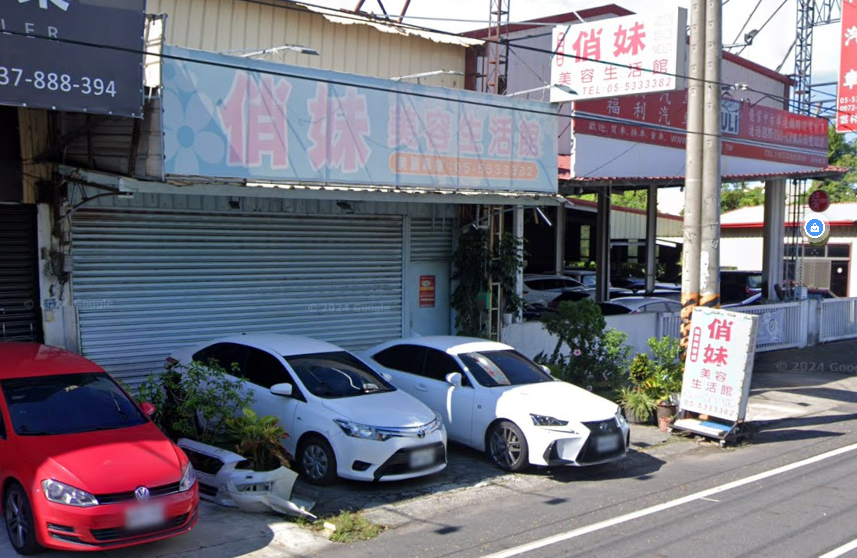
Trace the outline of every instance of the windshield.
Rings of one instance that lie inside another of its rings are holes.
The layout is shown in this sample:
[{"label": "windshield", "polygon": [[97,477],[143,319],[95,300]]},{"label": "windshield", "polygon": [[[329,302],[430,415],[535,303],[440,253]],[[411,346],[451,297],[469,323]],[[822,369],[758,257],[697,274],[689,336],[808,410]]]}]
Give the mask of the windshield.
[{"label": "windshield", "polygon": [[596,277],[593,273],[588,275],[583,275],[580,277],[581,281],[585,286],[590,287],[596,287]]},{"label": "windshield", "polygon": [[6,380],[2,382],[2,390],[8,405],[12,423],[15,433],[22,436],[37,436],[71,434],[123,428],[145,424],[148,420],[107,373],[81,373]]},{"label": "windshield", "polygon": [[552,377],[531,361],[516,351],[510,350],[501,350],[468,353],[458,355],[468,370],[477,382],[483,386],[490,387],[511,386],[553,381]]},{"label": "windshield", "polygon": [[316,396],[324,398],[339,398],[374,393],[394,391],[393,387],[361,361],[346,351],[285,357],[288,362],[308,391]]},{"label": "windshield", "polygon": [[747,278],[747,284],[749,288],[756,289],[761,288],[762,279],[761,275],[748,275]]}]

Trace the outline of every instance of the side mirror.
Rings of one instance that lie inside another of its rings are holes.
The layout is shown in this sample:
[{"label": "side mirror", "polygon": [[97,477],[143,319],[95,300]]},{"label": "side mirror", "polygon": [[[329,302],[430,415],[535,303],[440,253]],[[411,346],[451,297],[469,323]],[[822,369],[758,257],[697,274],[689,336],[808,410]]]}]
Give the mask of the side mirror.
[{"label": "side mirror", "polygon": [[452,372],[445,376],[446,382],[455,387],[462,387],[463,378],[461,372]]},{"label": "side mirror", "polygon": [[271,386],[270,391],[272,394],[281,396],[288,397],[292,396],[293,392],[293,388],[291,384],[286,383],[274,384],[276,385]]},{"label": "side mirror", "polygon": [[156,407],[152,403],[148,402],[144,402],[140,405],[142,410],[147,417],[152,417],[156,412]]},{"label": "side mirror", "polygon": [[552,376],[552,372],[550,368],[546,365],[540,365],[540,368],[546,373]]},{"label": "side mirror", "polygon": [[390,383],[392,383],[393,379],[393,376],[390,374],[386,372],[381,373],[381,375],[384,380]]}]

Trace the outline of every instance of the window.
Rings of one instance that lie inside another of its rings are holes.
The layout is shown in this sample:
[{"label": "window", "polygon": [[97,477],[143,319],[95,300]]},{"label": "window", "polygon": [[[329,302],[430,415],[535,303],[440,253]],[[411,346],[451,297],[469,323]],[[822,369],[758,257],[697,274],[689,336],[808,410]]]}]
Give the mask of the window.
[{"label": "window", "polygon": [[244,377],[244,367],[250,347],[234,343],[217,343],[202,350],[193,355],[193,360],[205,363],[212,359],[228,373],[241,377]]},{"label": "window", "polygon": [[46,436],[112,430],[145,424],[148,420],[109,375],[103,373],[81,373],[5,380],[1,383],[15,433],[21,436]]},{"label": "window", "polygon": [[361,361],[346,351],[320,353],[286,357],[286,360],[308,391],[317,397],[326,398],[337,398],[384,392],[395,391],[395,388],[378,375]]},{"label": "window", "polygon": [[531,384],[543,382],[554,381],[552,377],[521,354],[511,350],[501,350],[462,354],[458,356],[479,384],[488,387]]},{"label": "window", "polygon": [[426,355],[424,369],[421,375],[427,378],[445,382],[447,374],[455,372],[461,373],[461,369],[453,357],[443,352],[433,349],[426,349]]},{"label": "window", "polygon": [[656,303],[651,303],[647,305],[643,305],[640,309],[640,312],[664,312],[667,310],[665,304],[661,302],[654,302]]},{"label": "window", "polygon": [[847,259],[850,255],[850,247],[847,245],[834,245],[832,244],[827,246],[827,253],[828,257],[833,258],[843,258]]},{"label": "window", "polygon": [[423,366],[425,359],[425,353],[426,349],[424,347],[409,345],[396,345],[380,352],[374,355],[373,359],[383,366],[390,369],[418,375],[422,374]]},{"label": "window", "polygon": [[275,356],[263,350],[252,348],[251,347],[245,368],[245,374],[248,381],[261,387],[269,389],[275,384],[286,383],[292,386],[292,396],[296,399],[306,401],[301,393],[299,388],[289,372]]},{"label": "window", "polygon": [[540,291],[544,290],[543,287],[544,280],[530,280],[525,282],[526,287],[532,290],[536,291]]},{"label": "window", "polygon": [[582,225],[580,228],[580,258],[583,260],[589,260],[591,255],[590,250],[591,226],[587,225]]}]

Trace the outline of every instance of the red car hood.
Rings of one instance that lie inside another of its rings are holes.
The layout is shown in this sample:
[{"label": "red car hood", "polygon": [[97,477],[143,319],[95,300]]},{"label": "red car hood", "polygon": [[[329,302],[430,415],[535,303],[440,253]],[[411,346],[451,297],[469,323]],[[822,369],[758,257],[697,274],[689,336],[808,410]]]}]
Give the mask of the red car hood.
[{"label": "red car hood", "polygon": [[133,491],[139,486],[154,487],[180,482],[183,464],[173,443],[166,438],[154,424],[149,423],[141,426],[87,433],[52,436],[19,437],[21,449],[44,478],[36,478],[37,483],[49,477],[97,495]]}]

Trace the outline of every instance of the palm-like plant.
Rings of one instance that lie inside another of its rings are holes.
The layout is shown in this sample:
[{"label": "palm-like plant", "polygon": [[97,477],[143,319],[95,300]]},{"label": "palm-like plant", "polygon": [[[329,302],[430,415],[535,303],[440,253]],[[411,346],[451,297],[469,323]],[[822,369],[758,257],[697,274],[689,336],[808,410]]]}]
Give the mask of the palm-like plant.
[{"label": "palm-like plant", "polygon": [[283,447],[282,442],[289,436],[280,425],[278,417],[272,416],[259,417],[252,409],[245,407],[242,416],[233,417],[226,420],[225,444],[234,448],[235,452],[245,457],[252,462],[253,469],[259,471],[273,470],[281,466],[289,467],[291,458]]}]

